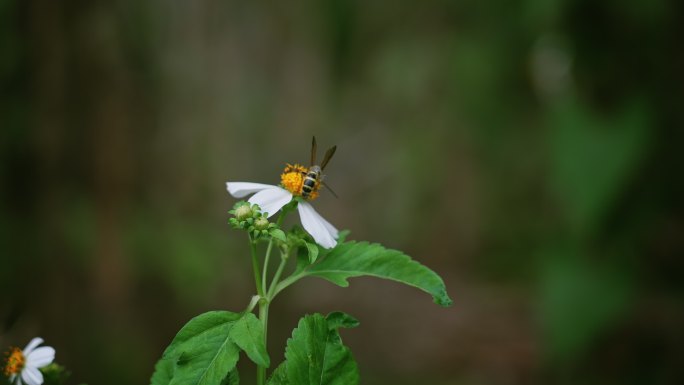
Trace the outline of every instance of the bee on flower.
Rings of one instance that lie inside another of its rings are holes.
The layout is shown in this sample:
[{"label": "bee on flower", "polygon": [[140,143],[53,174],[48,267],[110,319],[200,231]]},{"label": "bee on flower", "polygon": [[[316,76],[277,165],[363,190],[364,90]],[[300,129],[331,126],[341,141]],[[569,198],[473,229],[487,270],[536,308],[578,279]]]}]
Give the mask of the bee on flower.
[{"label": "bee on flower", "polygon": [[54,348],[47,346],[37,347],[44,342],[42,338],[37,337],[32,339],[24,349],[12,348],[6,355],[6,364],[3,372],[9,379],[10,383],[17,385],[41,385],[44,380],[43,375],[39,369],[48,365],[54,360],[55,354]]},{"label": "bee on flower", "polygon": [[228,192],[234,197],[239,198],[254,194],[248,201],[251,204],[257,204],[268,218],[275,214],[296,197],[300,197],[297,206],[303,228],[311,235],[318,244],[325,248],[332,248],[337,244],[338,230],[315,211],[313,207],[309,202],[315,200],[319,195],[320,185],[327,186],[323,181],[324,177],[322,171],[335,153],[336,145],[328,149],[320,165],[316,165],[316,141],[314,136],[312,141],[311,158],[311,166],[307,168],[298,164],[287,164],[281,176],[281,182],[279,186],[247,182],[226,182]]}]

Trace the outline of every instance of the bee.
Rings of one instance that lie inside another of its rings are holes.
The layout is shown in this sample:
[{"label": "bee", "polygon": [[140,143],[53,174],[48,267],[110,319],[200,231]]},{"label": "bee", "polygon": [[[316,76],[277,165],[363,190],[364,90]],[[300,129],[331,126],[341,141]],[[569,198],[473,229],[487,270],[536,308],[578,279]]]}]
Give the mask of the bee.
[{"label": "bee", "polygon": [[316,164],[316,155],[317,145],[315,135],[312,140],[310,167],[306,171],[301,173],[304,177],[301,190],[301,196],[306,199],[308,199],[312,192],[316,191],[321,183],[337,198],[337,196],[333,190],[329,186],[323,182],[323,177],[322,172],[336,151],[336,146],[329,148],[326,152],[320,166]]}]

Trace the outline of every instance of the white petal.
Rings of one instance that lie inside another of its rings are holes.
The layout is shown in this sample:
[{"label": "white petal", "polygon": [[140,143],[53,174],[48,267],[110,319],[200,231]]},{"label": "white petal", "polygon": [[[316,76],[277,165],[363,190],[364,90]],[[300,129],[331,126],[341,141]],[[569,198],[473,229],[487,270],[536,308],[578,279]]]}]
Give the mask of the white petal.
[{"label": "white petal", "polygon": [[265,184],[246,182],[227,182],[226,185],[228,192],[233,196],[237,198],[241,198],[253,193],[266,189],[272,188],[276,186]]},{"label": "white petal", "polygon": [[17,385],[21,385],[21,379],[16,377],[18,376],[16,374],[12,374],[9,376],[9,380],[10,384],[14,384],[15,378],[17,379]]},{"label": "white petal", "polygon": [[[338,238],[339,231],[331,224],[322,217],[319,214],[319,218],[323,223],[327,230],[335,240]],[[316,213],[314,209],[314,213],[318,215],[317,212]],[[313,211],[313,206],[312,209]]]},{"label": "white petal", "polygon": [[288,191],[282,188],[275,186],[269,186],[270,188],[258,192],[247,201],[250,203],[259,205],[263,213],[268,213],[267,217],[271,217],[285,205],[292,200],[292,194]]},{"label": "white petal", "polygon": [[34,367],[29,366],[25,366],[21,373],[22,378],[26,384],[31,385],[41,385],[44,381],[42,373],[38,369]]},{"label": "white petal", "polygon": [[40,347],[31,352],[26,358],[26,365],[35,367],[40,368],[49,364],[54,360],[55,354],[55,349],[48,346],[43,346],[45,347]]},{"label": "white petal", "polygon": [[42,343],[43,343],[43,339],[39,337],[36,337],[31,340],[23,350],[22,352],[25,357],[29,355],[36,347]]},{"label": "white petal", "polygon": [[314,239],[318,244],[325,248],[332,248],[337,244],[336,240],[338,233],[337,229],[320,216],[308,202],[300,202],[298,205],[298,209],[303,227]]}]

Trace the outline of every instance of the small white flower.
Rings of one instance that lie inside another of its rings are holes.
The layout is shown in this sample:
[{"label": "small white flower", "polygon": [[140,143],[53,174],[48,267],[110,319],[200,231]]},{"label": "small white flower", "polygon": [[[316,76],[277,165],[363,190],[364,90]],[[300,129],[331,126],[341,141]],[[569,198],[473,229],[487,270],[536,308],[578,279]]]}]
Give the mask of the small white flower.
[{"label": "small white flower", "polygon": [[[293,193],[281,187],[272,185],[246,182],[226,182],[228,192],[233,196],[237,198],[241,198],[251,194],[255,194],[247,201],[252,204],[256,204],[260,206],[262,212],[267,213],[267,217],[270,217],[291,201],[293,197]],[[303,228],[311,235],[318,244],[325,248],[332,248],[337,244],[338,230],[315,211],[312,205],[305,201],[298,202],[298,210]]]},{"label": "small white flower", "polygon": [[55,352],[54,348],[48,346],[36,347],[44,342],[42,338],[37,337],[32,339],[26,347],[22,350],[15,348],[10,352],[7,360],[7,364],[4,370],[5,375],[9,376],[10,383],[18,385],[41,385],[44,381],[42,373],[38,369],[48,365],[54,360]]}]

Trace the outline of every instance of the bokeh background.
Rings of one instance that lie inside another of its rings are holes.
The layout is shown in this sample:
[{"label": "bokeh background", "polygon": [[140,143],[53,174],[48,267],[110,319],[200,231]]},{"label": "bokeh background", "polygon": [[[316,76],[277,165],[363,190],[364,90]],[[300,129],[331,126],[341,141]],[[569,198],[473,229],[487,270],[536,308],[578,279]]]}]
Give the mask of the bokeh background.
[{"label": "bokeh background", "polygon": [[[281,360],[286,338],[302,314],[343,310],[359,317],[362,327],[342,333],[358,360],[364,384],[493,384],[684,384],[684,197],[682,149],[684,142],[684,2],[662,0],[594,1],[306,1],[298,2],[1,0],[0,9],[0,346],[23,345],[38,334],[57,349],[57,361],[72,370],[74,384],[146,384],[160,355],[181,325],[197,314],[212,309],[242,310],[254,292],[245,235],[229,229],[227,212],[235,201],[225,191],[226,180],[276,183],[284,162],[308,162],[311,135],[317,135],[320,151],[336,143],[338,151],[326,171],[339,200],[324,192],[315,207],[337,227],[352,230],[351,239],[376,241],[404,251],[442,275],[455,305],[439,309],[425,293],[390,282],[359,278],[346,290],[313,278],[285,291],[272,308],[269,350],[275,364]],[[243,358],[239,364],[244,383],[252,381],[254,368]]]}]

